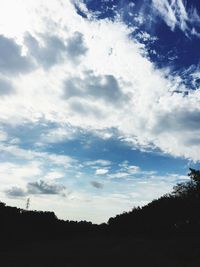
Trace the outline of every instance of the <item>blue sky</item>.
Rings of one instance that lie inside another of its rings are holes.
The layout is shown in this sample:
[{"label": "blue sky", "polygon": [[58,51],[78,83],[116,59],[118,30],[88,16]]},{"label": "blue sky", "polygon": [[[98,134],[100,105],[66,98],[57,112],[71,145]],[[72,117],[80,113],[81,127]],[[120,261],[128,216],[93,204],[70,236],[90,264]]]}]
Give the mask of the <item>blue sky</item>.
[{"label": "blue sky", "polygon": [[176,182],[186,181],[189,167],[199,168],[200,130],[200,50],[200,5],[198,1],[167,0],[148,0],[144,1],[112,0],[97,1],[93,0],[72,1],[56,0],[36,0],[32,1],[18,0],[0,0],[0,137],[0,199],[10,205],[25,208],[27,198],[31,198],[30,209],[53,210],[59,218],[75,220],[89,220],[97,223],[106,222],[110,217],[139,205],[144,205],[153,199],[171,191]]}]

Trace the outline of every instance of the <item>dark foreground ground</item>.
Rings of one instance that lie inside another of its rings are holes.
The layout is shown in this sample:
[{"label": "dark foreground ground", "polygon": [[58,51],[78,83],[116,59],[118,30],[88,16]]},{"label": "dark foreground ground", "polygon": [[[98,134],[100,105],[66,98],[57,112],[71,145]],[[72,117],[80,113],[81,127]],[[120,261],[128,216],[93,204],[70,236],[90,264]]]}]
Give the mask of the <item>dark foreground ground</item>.
[{"label": "dark foreground ground", "polygon": [[0,255],[0,266],[5,267],[65,267],[99,267],[114,266],[159,267],[200,267],[200,241],[198,238],[194,239],[186,238],[180,238],[176,240],[172,239],[159,240],[124,237],[110,237],[102,236],[98,237],[83,238],[81,239],[73,238],[66,241],[44,241],[20,244],[8,243],[1,244]]}]

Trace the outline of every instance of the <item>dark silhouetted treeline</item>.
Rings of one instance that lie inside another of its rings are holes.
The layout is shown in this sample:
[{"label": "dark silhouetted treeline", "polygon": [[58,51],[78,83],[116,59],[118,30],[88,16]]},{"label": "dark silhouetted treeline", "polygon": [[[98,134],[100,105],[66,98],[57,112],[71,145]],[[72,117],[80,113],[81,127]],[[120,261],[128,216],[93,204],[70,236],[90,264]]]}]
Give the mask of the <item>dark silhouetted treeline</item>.
[{"label": "dark silhouetted treeline", "polygon": [[79,222],[71,221],[58,220],[53,212],[30,211],[8,206],[0,202],[0,266],[5,267],[58,267],[62,266],[79,267],[125,266],[154,267],[200,267],[200,171],[192,169],[190,169],[189,178],[187,182],[176,185],[172,193],[155,200],[143,207],[139,207],[110,219],[106,224],[97,225],[84,221]]},{"label": "dark silhouetted treeline", "polygon": [[162,237],[166,236],[199,235],[200,233],[200,171],[198,170],[190,169],[190,173],[188,175],[191,179],[184,183],[177,184],[174,188],[173,192],[149,203],[149,204],[141,208],[135,208],[131,211],[118,215],[114,218],[109,218],[108,224],[111,232],[125,234],[146,235],[160,236]]},{"label": "dark silhouetted treeline", "polygon": [[88,235],[101,234],[127,234],[147,236],[149,235],[165,237],[164,236],[200,234],[200,171],[198,170],[190,169],[190,173],[188,174],[190,178],[187,182],[178,184],[175,186],[173,192],[149,203],[149,204],[143,207],[138,207],[129,212],[126,212],[113,218],[110,218],[107,224],[96,225],[85,221],[70,221],[58,220],[53,212],[29,211],[13,207],[9,207],[0,202],[0,227],[2,231],[1,238],[8,239],[42,239],[64,239],[86,234]]},{"label": "dark silhouetted treeline", "polygon": [[0,219],[1,239],[8,240],[30,240],[61,239],[72,238],[80,235],[93,233],[97,229],[97,225],[84,221],[76,222],[78,221],[66,221],[57,219],[56,215],[52,212],[32,211],[25,210],[14,207],[10,207],[5,205],[4,203],[0,202]]}]

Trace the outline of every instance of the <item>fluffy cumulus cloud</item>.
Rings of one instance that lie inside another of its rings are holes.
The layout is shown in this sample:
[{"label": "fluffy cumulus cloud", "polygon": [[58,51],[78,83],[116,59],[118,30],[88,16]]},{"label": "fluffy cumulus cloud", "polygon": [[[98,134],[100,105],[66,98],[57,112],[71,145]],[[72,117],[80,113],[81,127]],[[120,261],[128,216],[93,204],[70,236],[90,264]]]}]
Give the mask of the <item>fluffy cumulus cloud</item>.
[{"label": "fluffy cumulus cloud", "polygon": [[22,55],[22,47],[18,44],[17,44],[15,40],[11,38],[9,38],[1,34],[0,39],[0,49],[1,53],[0,60],[0,71],[2,74],[6,74],[15,75],[21,73],[27,72],[31,70],[33,66],[31,59],[26,56]]},{"label": "fluffy cumulus cloud", "polygon": [[73,78],[69,80],[66,81],[64,86],[65,88],[65,92],[64,96],[67,100],[68,99],[72,97],[85,98],[97,99],[99,101],[104,100],[104,101],[109,103],[110,104],[118,104],[117,102],[125,103],[125,100],[128,101],[128,97],[126,98],[123,94],[119,86],[117,81],[113,75],[109,75],[97,76],[91,71],[88,71],[85,76],[87,76],[83,79],[78,78],[80,77]]},{"label": "fluffy cumulus cloud", "polygon": [[[66,183],[73,188],[85,181],[90,191],[97,189],[102,192],[110,187],[95,178],[107,177],[108,185],[114,180],[128,180],[131,175],[151,175],[144,172],[137,166],[125,162],[114,172],[110,172],[111,161],[102,158],[93,160],[86,158],[84,163],[77,161],[76,157],[68,156],[66,150],[62,153],[56,151],[54,145],[68,140],[74,140],[79,135],[89,132],[104,140],[112,138],[126,141],[129,146],[143,151],[150,148],[160,150],[173,156],[182,157],[196,161],[200,160],[200,141],[198,137],[200,133],[200,92],[197,85],[195,91],[182,83],[182,78],[178,76],[172,77],[170,69],[157,69],[149,59],[145,45],[138,42],[134,36],[134,28],[128,27],[118,19],[112,21],[107,19],[98,21],[92,18],[86,19],[78,15],[71,1],[57,0],[37,0],[33,1],[19,0],[12,1],[8,0],[0,11],[0,103],[1,109],[0,118],[2,135],[0,131],[1,171],[4,191],[10,196],[25,196],[31,193],[37,200],[42,195],[51,195],[55,197],[61,195],[65,189]],[[198,15],[194,9],[192,18],[185,10],[182,1],[162,1],[154,0],[153,5],[173,31],[176,26],[187,33],[189,22],[198,20]],[[83,198],[87,203],[92,199],[85,197],[84,192],[77,194],[75,189],[69,198],[78,206]],[[106,201],[116,204],[116,197],[109,193]],[[105,202],[105,198],[94,196],[97,206]],[[84,168],[89,168],[94,178],[84,175]],[[25,135],[20,138],[13,135],[17,130]],[[121,212],[128,201],[122,197]],[[31,134],[27,137],[26,130],[28,127]],[[163,185],[163,191],[172,187]],[[34,128],[38,128],[38,134],[34,133]],[[37,142],[32,138],[34,134],[37,138]],[[152,184],[148,187],[156,191]],[[60,179],[61,184],[55,183]],[[77,177],[73,180],[69,177]]]},{"label": "fluffy cumulus cloud", "polygon": [[[1,104],[1,119],[9,123],[22,123],[29,120],[37,122],[39,118],[44,118],[48,121],[64,125],[70,125],[92,131],[116,128],[122,136],[130,139],[140,147],[152,145],[166,152],[176,156],[181,156],[195,160],[199,159],[197,152],[199,145],[197,138],[193,138],[199,133],[198,121],[199,105],[199,90],[192,91],[184,85],[180,85],[180,81],[170,78],[170,73],[166,70],[158,70],[145,56],[145,47],[129,37],[130,30],[120,21],[113,22],[106,20],[99,22],[85,20],[76,13],[71,3],[61,2],[54,0],[51,6],[43,0],[41,7],[39,2],[31,3],[32,11],[30,15],[34,20],[38,18],[38,24],[27,25],[27,31],[21,33],[21,45],[17,44],[17,39],[6,37],[6,28],[3,32],[0,40],[1,58],[1,73],[12,74],[12,81],[2,80],[2,95],[9,94],[10,98],[0,100]],[[42,19],[45,6],[48,10],[46,20]],[[52,20],[53,6],[57,10]],[[29,3],[23,2],[24,7],[30,8]],[[46,21],[54,30],[53,36]],[[186,95],[181,94],[180,90],[190,92]],[[180,129],[184,133],[181,138],[179,134]],[[66,10],[65,17],[61,8]],[[20,78],[15,76],[21,72]],[[18,115],[13,110],[19,110]],[[34,69],[30,68],[34,62]],[[40,12],[35,13],[38,7]],[[10,82],[15,84],[15,89]]]},{"label": "fluffy cumulus cloud", "polygon": [[38,63],[38,66],[42,66],[43,68],[47,69],[55,65],[63,62],[64,58],[66,58],[71,61],[75,63],[79,62],[80,57],[86,53],[87,49],[84,44],[83,35],[79,32],[74,32],[73,36],[68,38],[67,40],[64,40],[58,36],[51,35],[39,36],[38,40],[33,36],[31,34],[27,33],[24,40],[29,52],[31,57]]}]

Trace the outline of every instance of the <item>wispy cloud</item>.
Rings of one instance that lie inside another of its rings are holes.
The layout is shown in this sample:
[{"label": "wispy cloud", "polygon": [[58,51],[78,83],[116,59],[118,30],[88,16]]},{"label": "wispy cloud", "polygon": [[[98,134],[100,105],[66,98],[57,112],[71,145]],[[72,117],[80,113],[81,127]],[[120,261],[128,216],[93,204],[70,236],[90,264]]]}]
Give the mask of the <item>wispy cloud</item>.
[{"label": "wispy cloud", "polygon": [[159,0],[154,0],[152,1],[154,9],[158,12],[161,17],[171,29],[173,31],[174,31],[176,27],[183,31],[187,36],[194,35],[199,36],[198,28],[195,29],[196,25],[196,21],[200,21],[200,16],[195,8],[192,8],[189,10],[186,9],[186,5],[184,1],[180,0],[163,0],[165,1]]},{"label": "wispy cloud", "polygon": [[99,159],[98,160],[90,161],[86,161],[84,164],[87,166],[107,166],[111,165],[111,161],[107,160]]},{"label": "wispy cloud", "polygon": [[19,158],[26,160],[39,160],[37,161],[47,160],[52,163],[59,166],[63,166],[66,168],[70,166],[70,164],[76,161],[70,157],[66,155],[58,155],[54,153],[52,153],[36,151],[29,149],[24,149],[16,145],[10,145],[1,144],[0,147],[0,151],[7,153],[16,157]]}]

